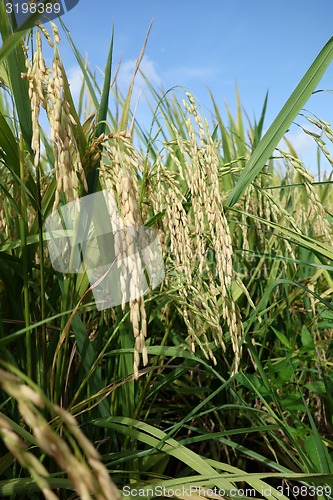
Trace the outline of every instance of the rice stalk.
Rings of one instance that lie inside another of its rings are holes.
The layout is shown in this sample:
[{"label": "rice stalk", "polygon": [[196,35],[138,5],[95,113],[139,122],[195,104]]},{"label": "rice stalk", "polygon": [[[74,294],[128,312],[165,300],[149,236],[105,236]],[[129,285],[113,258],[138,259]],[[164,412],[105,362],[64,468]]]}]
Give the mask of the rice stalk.
[{"label": "rice stalk", "polygon": [[[69,104],[64,96],[63,68],[58,47],[60,39],[57,27],[54,23],[51,23],[53,38],[52,40],[49,33],[40,23],[36,33],[36,48],[31,65],[26,50],[26,60],[27,74],[21,75],[29,81],[29,95],[31,107],[33,130],[31,146],[34,153],[34,165],[36,169],[40,161],[40,131],[39,118],[41,105],[45,110],[50,124],[50,140],[53,144],[54,164],[54,170],[57,183],[53,211],[57,208],[60,198],[60,193],[64,193],[67,202],[78,197],[78,176],[86,192],[87,184],[79,150],[73,130],[74,119],[71,114]],[[53,55],[52,68],[48,68],[43,57],[41,33],[45,36],[49,44],[53,49]]]},{"label": "rice stalk", "polygon": [[[184,101],[184,106],[188,116],[184,121],[188,139],[184,139],[174,127],[174,144],[166,143],[165,145],[179,176],[179,188],[175,182],[163,187],[165,194],[166,221],[170,235],[170,255],[174,272],[178,275],[178,290],[183,308],[183,317],[188,329],[192,350],[195,346],[194,339],[207,352],[215,363],[215,358],[210,348],[206,332],[208,323],[215,343],[225,351],[225,345],[223,331],[220,321],[215,319],[210,321],[200,312],[204,306],[207,290],[205,282],[202,278],[203,272],[209,272],[207,261],[207,253],[210,248],[215,254],[215,268],[219,283],[218,295],[221,295],[221,311],[217,318],[223,317],[229,332],[235,357],[233,370],[237,371],[240,359],[242,329],[237,308],[234,302],[231,289],[233,272],[232,259],[232,245],[230,231],[224,212],[219,183],[219,159],[216,152],[216,146],[211,138],[208,123],[201,119],[193,97],[187,93],[188,102]],[[210,289],[215,295],[215,306],[211,305],[216,315],[217,299],[217,287],[210,278]],[[191,211],[185,208],[186,200],[191,200]],[[184,181],[188,190],[188,196],[182,193]],[[199,341],[198,331],[202,336],[204,342]],[[212,314],[212,309],[208,306],[205,310]],[[193,118],[197,131],[192,123]]]},{"label": "rice stalk", "polygon": [[[141,289],[141,277],[143,270],[140,254],[137,247],[137,239],[138,229],[143,225],[142,216],[138,205],[139,197],[138,176],[143,160],[132,145],[126,133],[113,133],[106,137],[103,142],[105,150],[104,156],[105,162],[100,157],[100,176],[102,186],[112,190],[115,194],[118,201],[120,220],[114,222],[118,230],[114,232],[115,240],[115,256],[127,256],[125,260],[117,259],[117,264],[120,269],[120,285],[122,293],[122,308],[124,312],[129,290],[129,295],[136,298],[129,303],[130,311],[130,320],[132,325],[134,338],[134,374],[137,379],[140,356],[142,352],[143,365],[147,365],[148,360],[145,339],[147,335],[147,322],[143,296],[145,291]],[[112,139],[112,144],[107,143],[108,139]]]}]

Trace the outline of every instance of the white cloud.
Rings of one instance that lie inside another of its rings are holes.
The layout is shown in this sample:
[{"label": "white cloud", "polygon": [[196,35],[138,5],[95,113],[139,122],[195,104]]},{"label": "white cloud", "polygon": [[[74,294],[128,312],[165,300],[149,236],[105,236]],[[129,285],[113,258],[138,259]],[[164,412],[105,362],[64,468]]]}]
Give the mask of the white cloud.
[{"label": "white cloud", "polygon": [[[316,143],[312,137],[301,130],[293,133],[286,134],[286,136],[300,158],[304,159],[304,158],[314,154],[316,150]],[[281,145],[281,149],[286,149],[285,143]]]},{"label": "white cloud", "polygon": [[[139,92],[144,90],[147,86],[145,81],[145,77],[153,86],[159,87],[161,84],[161,80],[157,72],[155,62],[148,57],[149,56],[144,55],[140,65],[140,70],[137,74],[135,80],[135,87],[134,94],[138,94]],[[128,60],[122,63],[121,64],[117,77],[117,83],[122,93],[126,95],[129,86],[133,76],[135,70],[136,64],[136,59],[131,59],[133,60]],[[140,72],[140,71],[144,74],[144,78]]]},{"label": "white cloud", "polygon": [[[135,83],[132,96],[132,108],[136,108],[136,104],[139,100],[140,104],[135,113],[136,117],[140,119],[140,123],[149,127],[152,119],[149,107],[145,100],[140,98],[143,92],[149,91],[146,83],[145,78],[159,91],[162,81],[157,72],[156,65],[154,61],[144,54],[141,62],[140,69],[137,74],[135,79]],[[128,89],[134,73],[136,65],[136,59],[131,59],[121,63],[119,70],[117,74],[116,82],[119,88],[120,92],[124,97],[127,95]],[[80,67],[77,65],[70,67],[67,71],[67,75],[74,103],[78,102],[79,97],[82,85],[83,77]],[[96,79],[102,87],[104,75],[103,72],[97,68]],[[114,65],[112,73],[112,79],[115,75],[116,67]],[[110,99],[111,110],[113,105]]]},{"label": "white cloud", "polygon": [[[157,71],[155,62],[146,55],[144,55],[141,62],[139,70],[136,75],[132,96],[131,107],[136,119],[144,129],[149,130],[152,122],[152,113],[148,101],[152,102],[153,100],[150,95],[150,91],[148,86],[146,80],[158,91],[162,88],[162,81]],[[121,63],[116,79],[116,83],[120,92],[123,97],[126,97],[136,66],[136,59],[131,59]],[[147,99],[142,97],[147,96]]]},{"label": "white cloud", "polygon": [[[145,55],[144,55],[140,65],[140,70],[137,74],[135,79],[134,96],[138,96],[141,91],[147,88],[145,77],[153,86],[157,87],[161,86],[162,81],[157,72],[155,62]],[[136,67],[136,60],[133,59],[122,62],[118,72],[116,82],[122,94],[126,95]],[[72,95],[75,101],[79,96],[82,85],[83,77],[80,67],[77,65],[70,67],[67,71],[67,75],[69,82]],[[144,76],[140,73],[142,72]]]},{"label": "white cloud", "polygon": [[79,96],[82,85],[83,77],[80,67],[77,65],[69,68],[67,72],[67,76],[70,86],[70,88],[74,102]]}]

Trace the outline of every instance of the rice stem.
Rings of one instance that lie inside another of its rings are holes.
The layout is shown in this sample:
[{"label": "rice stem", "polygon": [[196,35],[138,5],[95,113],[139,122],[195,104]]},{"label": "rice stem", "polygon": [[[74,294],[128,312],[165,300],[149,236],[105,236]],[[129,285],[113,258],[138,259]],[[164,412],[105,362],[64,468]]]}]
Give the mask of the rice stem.
[{"label": "rice stem", "polygon": [[[20,207],[21,211],[19,223],[20,235],[22,250],[23,285],[24,315],[25,326],[30,327],[29,286],[29,270],[27,240],[27,204],[25,186],[25,171],[24,148],[24,143],[22,135],[20,137],[20,177],[21,181],[20,194]],[[27,369],[27,373],[30,378],[32,377],[32,361],[31,338],[31,331],[29,330],[26,334],[26,349]]]}]

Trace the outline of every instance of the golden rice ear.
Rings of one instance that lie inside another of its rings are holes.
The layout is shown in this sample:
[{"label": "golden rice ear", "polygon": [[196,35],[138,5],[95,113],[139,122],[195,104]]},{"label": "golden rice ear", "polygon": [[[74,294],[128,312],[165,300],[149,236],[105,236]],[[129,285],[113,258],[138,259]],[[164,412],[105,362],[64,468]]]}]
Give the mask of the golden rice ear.
[{"label": "golden rice ear", "polygon": [[[143,158],[135,149],[128,134],[120,131],[107,135],[103,143],[104,149],[100,165],[100,181],[102,186],[115,192],[119,207],[122,224],[124,228],[131,227],[141,227],[143,223],[141,208],[138,204],[140,195],[139,196],[138,174],[142,170]],[[133,365],[135,378],[138,378],[138,372],[140,360],[140,353],[142,353],[143,364],[146,365],[148,361],[145,341],[147,334],[147,324],[145,306],[143,296],[145,291],[139,289],[140,283],[139,277],[143,272],[141,258],[136,248],[136,235],[126,230],[118,232],[115,236],[115,243],[117,247],[117,253],[121,254],[125,249],[129,257],[127,266],[123,263],[120,272],[120,281],[123,297],[121,310],[125,310],[128,288],[130,288],[130,295],[138,298],[129,302],[130,320],[132,324],[134,339],[134,361]]]},{"label": "golden rice ear", "polygon": [[[120,500],[120,494],[111,480],[107,470],[101,461],[99,453],[82,432],[76,420],[69,412],[57,405],[50,403],[41,393],[36,386],[32,387],[21,383],[18,377],[0,368],[0,387],[16,400],[22,418],[31,429],[39,448],[56,462],[62,471],[67,474],[80,498],[96,498],[102,500]],[[10,419],[0,415],[0,433],[8,449],[24,468],[27,468],[32,477],[47,499],[54,500],[58,498],[51,490],[47,481],[49,475],[48,471],[38,458],[27,450],[28,446],[17,434],[11,425]],[[58,424],[65,427],[64,435],[70,436],[67,442],[44,417],[46,408],[52,415],[52,420],[56,419]]]},{"label": "golden rice ear", "polygon": [[[187,92],[187,100],[183,102],[187,114],[184,118],[187,138],[182,137],[175,127],[173,131],[175,138],[176,150],[173,144],[167,144],[166,147],[173,161],[180,179],[179,183],[185,182],[191,205],[189,210],[184,207],[187,200],[184,196],[183,191],[176,182],[169,182],[165,191],[165,205],[167,230],[170,235],[170,257],[174,271],[178,277],[177,286],[182,306],[183,317],[188,330],[191,349],[198,345],[206,355],[216,362],[207,335],[205,325],[209,325],[214,342],[225,352],[225,342],[222,325],[224,321],[230,335],[235,358],[233,363],[234,371],[238,369],[241,353],[242,324],[232,294],[232,282],[233,272],[232,259],[233,253],[230,229],[224,212],[219,183],[219,159],[217,155],[216,145],[212,139],[207,122],[201,118],[193,96]],[[215,276],[213,277],[207,263],[206,255],[209,250],[214,251],[216,258]],[[208,277],[209,286],[202,277],[204,272]]]},{"label": "golden rice ear", "polygon": [[[45,109],[50,125],[50,135],[54,156],[54,170],[57,183],[53,208],[55,210],[59,202],[61,192],[65,192],[66,200],[70,201],[78,197],[78,177],[84,189],[87,192],[87,184],[79,150],[73,130],[74,123],[69,104],[64,97],[64,71],[58,49],[58,44],[60,40],[58,30],[55,24],[51,23],[53,34],[53,41],[47,30],[40,23],[36,33],[36,48],[31,65],[26,51],[25,63],[28,73],[21,75],[29,81],[29,94],[33,129],[31,147],[34,154],[34,166],[37,167],[40,161],[40,131],[39,118],[41,106]],[[42,43],[41,32],[53,49],[53,57],[52,68],[47,68],[42,52]]]}]

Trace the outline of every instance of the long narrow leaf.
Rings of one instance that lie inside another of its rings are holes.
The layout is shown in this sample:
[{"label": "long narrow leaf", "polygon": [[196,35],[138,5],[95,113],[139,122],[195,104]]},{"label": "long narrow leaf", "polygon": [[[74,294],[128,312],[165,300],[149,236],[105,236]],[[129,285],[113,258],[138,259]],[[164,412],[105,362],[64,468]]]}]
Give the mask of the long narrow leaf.
[{"label": "long narrow leaf", "polygon": [[236,185],[226,201],[225,205],[231,207],[238,201],[246,189],[253,181],[263,168],[290,125],[304,106],[317,86],[333,58],[333,36],[323,48],[301,80],[275,119],[251,156],[242,173]]}]

